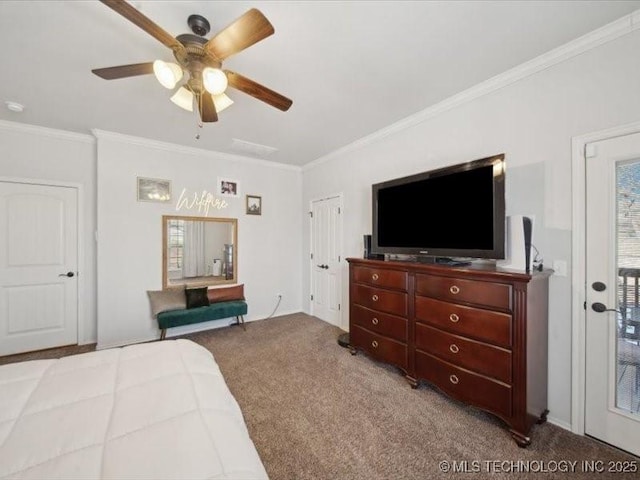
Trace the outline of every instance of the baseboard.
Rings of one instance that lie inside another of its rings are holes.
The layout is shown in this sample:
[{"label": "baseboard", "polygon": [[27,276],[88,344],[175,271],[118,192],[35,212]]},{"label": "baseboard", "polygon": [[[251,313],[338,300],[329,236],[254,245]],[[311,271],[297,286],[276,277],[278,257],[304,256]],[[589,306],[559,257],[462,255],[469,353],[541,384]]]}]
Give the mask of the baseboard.
[{"label": "baseboard", "polygon": [[295,310],[280,312],[275,312],[273,316],[272,317],[268,317],[268,315],[261,318],[257,318],[253,319],[253,321],[266,320],[266,319],[275,318],[288,315],[300,313],[304,313],[299,309]]},{"label": "baseboard", "polygon": [[144,338],[140,338],[131,340],[127,340],[119,342],[107,343],[108,344],[100,343],[96,343],[96,350],[104,350],[106,349],[122,347],[130,345],[142,343],[146,343],[160,339],[157,336],[152,338],[146,337]]},{"label": "baseboard", "polygon": [[564,429],[568,431],[572,432],[572,428],[570,424],[564,420],[560,420],[556,418],[549,416],[548,415],[547,420],[548,422],[554,425]]},{"label": "baseboard", "polygon": [[[221,319],[180,327],[175,327],[167,330],[167,339],[208,330],[212,330],[232,326],[236,321],[231,317],[227,319]],[[158,336],[140,338],[131,340],[106,344],[97,343],[96,350],[102,350],[110,348],[115,348],[140,343],[144,343],[159,340],[159,329]],[[272,318],[299,313],[301,313],[300,309],[278,313]],[[251,319],[245,318],[245,323],[250,323],[256,321],[266,320],[269,318],[253,318]]]}]

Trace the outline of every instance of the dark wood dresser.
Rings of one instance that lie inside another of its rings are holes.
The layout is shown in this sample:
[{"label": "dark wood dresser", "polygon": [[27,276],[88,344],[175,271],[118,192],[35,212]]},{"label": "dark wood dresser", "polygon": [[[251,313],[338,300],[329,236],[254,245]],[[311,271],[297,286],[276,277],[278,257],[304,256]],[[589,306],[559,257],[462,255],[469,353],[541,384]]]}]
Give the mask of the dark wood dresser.
[{"label": "dark wood dresser", "polygon": [[537,272],[531,275],[504,270],[488,265],[456,267],[405,262],[349,258],[350,286],[350,345],[352,353],[363,350],[373,358],[399,367],[414,388],[420,380],[426,380],[450,396],[496,415],[509,425],[511,434],[518,445],[524,447],[530,444],[529,433],[533,424],[545,422],[547,413],[547,337],[548,281],[551,271]]}]

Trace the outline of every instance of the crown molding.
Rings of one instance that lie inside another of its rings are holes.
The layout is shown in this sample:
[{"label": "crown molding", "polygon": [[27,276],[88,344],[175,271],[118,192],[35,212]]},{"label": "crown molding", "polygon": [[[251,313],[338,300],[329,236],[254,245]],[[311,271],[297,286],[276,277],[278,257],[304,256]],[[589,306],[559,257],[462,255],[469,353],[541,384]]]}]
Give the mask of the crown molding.
[{"label": "crown molding", "polygon": [[34,125],[3,120],[0,120],[0,130],[8,131],[32,135],[38,135],[58,139],[91,144],[95,143],[94,137],[90,135],[73,132]]},{"label": "crown molding", "polygon": [[98,140],[105,139],[120,143],[123,143],[175,153],[211,157],[220,160],[225,160],[244,163],[263,167],[280,169],[298,172],[302,172],[302,167],[270,161],[216,151],[206,150],[201,148],[185,146],[177,144],[150,139],[97,129],[92,129],[92,133]]},{"label": "crown molding", "polygon": [[640,28],[640,8],[631,13],[598,29],[588,33],[561,46],[489,79],[390,125],[303,165],[302,170],[306,171],[346,154],[357,150],[407,129],[411,128],[447,111],[491,93],[592,49],[632,32]]}]

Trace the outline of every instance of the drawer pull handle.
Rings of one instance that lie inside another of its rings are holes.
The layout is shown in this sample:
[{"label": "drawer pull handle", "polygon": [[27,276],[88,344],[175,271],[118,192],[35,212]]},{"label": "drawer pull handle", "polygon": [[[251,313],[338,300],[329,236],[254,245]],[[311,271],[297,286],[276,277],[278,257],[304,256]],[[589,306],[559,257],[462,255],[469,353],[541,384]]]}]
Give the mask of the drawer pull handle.
[{"label": "drawer pull handle", "polygon": [[449,349],[452,353],[457,354],[459,351],[459,347],[457,345],[453,344],[451,344],[449,348]]},{"label": "drawer pull handle", "polygon": [[374,295],[373,294],[372,299],[374,302],[378,301],[379,298],[378,295]]},{"label": "drawer pull handle", "polygon": [[372,324],[374,325],[378,325],[379,321],[378,319],[374,317],[373,319],[372,317]]},{"label": "drawer pull handle", "polygon": [[449,316],[450,321],[457,323],[459,320],[459,316],[457,314],[453,313]]},{"label": "drawer pull handle", "polygon": [[459,382],[459,380],[457,376],[455,375],[450,375],[449,379],[452,384],[458,384]]},{"label": "drawer pull handle", "polygon": [[450,293],[455,295],[459,293],[460,292],[460,288],[458,286],[454,285],[452,285],[449,289]]},{"label": "drawer pull handle", "polygon": [[375,281],[379,279],[379,275],[377,273],[373,273],[375,274],[372,274],[372,280]]},{"label": "drawer pull handle", "polygon": [[373,348],[377,348],[379,344],[378,343],[378,342],[374,340],[371,344]]}]

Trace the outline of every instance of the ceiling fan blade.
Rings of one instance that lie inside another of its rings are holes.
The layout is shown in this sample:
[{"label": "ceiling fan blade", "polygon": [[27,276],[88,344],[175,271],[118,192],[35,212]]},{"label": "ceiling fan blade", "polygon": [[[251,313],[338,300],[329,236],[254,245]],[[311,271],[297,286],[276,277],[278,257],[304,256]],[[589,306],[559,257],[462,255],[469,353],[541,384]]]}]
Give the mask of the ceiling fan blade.
[{"label": "ceiling fan blade", "polygon": [[201,118],[203,122],[214,122],[218,121],[218,117],[213,99],[210,93],[204,90],[200,97],[198,103]]},{"label": "ceiling fan blade", "polygon": [[95,69],[92,70],[92,73],[106,80],[110,80],[129,77],[149,74],[153,74],[153,64],[151,61],[146,63],[142,63]]},{"label": "ceiling fan blade", "polygon": [[130,21],[174,51],[184,51],[184,46],[175,38],[131,5],[124,0],[99,0],[104,4]]},{"label": "ceiling fan blade", "polygon": [[271,35],[274,33],[274,28],[264,15],[258,9],[251,9],[208,41],[204,47],[206,52],[214,56],[219,60],[222,60],[245,49]]},{"label": "ceiling fan blade", "polygon": [[276,108],[283,111],[287,111],[291,106],[293,101],[272,90],[257,83],[250,79],[232,71],[226,70],[224,71],[227,76],[229,86],[241,91]]}]

